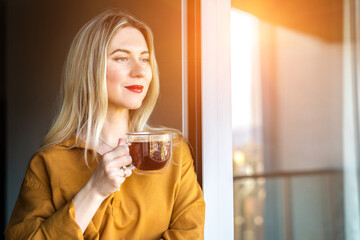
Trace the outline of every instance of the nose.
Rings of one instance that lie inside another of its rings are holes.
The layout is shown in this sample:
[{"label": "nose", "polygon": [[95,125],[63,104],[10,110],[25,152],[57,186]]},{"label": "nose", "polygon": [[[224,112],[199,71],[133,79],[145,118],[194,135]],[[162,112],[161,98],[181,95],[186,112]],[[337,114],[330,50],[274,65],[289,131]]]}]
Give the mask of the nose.
[{"label": "nose", "polygon": [[146,69],[145,66],[144,66],[138,61],[133,61],[132,64],[131,73],[130,71],[130,76],[134,78],[141,78],[145,77],[146,73]]}]

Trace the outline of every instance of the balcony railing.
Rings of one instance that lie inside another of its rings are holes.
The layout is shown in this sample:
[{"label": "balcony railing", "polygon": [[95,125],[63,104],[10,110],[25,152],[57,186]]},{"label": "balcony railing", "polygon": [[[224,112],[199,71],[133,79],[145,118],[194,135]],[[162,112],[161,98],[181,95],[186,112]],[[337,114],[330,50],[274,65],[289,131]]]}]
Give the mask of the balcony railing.
[{"label": "balcony railing", "polygon": [[274,239],[279,240],[307,239],[326,240],[344,239],[343,180],[342,171],[335,169],[325,169],[323,170],[283,172],[277,172],[238,176],[234,176],[235,239],[250,240]]}]

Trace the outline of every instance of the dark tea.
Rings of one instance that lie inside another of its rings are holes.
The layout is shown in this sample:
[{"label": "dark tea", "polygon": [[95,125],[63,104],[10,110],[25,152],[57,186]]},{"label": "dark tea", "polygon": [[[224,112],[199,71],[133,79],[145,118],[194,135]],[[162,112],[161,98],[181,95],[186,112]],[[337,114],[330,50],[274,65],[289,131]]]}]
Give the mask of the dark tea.
[{"label": "dark tea", "polygon": [[137,169],[142,170],[158,170],[164,168],[169,160],[171,155],[171,141],[143,141],[139,142],[131,142],[131,145],[129,146],[130,154],[132,158],[133,164]]}]

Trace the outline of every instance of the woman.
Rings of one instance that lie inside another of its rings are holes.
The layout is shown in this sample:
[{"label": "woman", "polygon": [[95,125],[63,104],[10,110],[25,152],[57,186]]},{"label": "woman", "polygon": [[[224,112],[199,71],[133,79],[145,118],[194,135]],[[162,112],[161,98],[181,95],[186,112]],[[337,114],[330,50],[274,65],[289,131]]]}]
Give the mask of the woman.
[{"label": "woman", "polygon": [[62,107],[56,120],[45,138],[42,148],[33,158],[29,165],[10,221],[5,233],[8,239],[202,239],[204,223],[204,204],[202,192],[197,182],[190,153],[187,145],[178,133],[174,140],[172,162],[164,174],[142,175],[133,174],[129,166],[131,158],[124,140],[126,132],[147,131],[154,130],[146,124],[159,94],[159,81],[151,31],[146,25],[133,17],[116,10],[108,10],[87,23],[76,36],[72,44],[66,61],[62,91],[63,95]]}]

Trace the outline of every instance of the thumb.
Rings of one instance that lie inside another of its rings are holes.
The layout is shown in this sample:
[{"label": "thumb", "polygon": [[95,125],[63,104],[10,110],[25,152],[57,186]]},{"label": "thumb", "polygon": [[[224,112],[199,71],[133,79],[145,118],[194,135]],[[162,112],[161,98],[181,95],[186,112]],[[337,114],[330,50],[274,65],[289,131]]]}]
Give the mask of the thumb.
[{"label": "thumb", "polygon": [[125,145],[126,143],[125,139],[123,138],[119,138],[118,142],[118,146],[121,145]]}]

